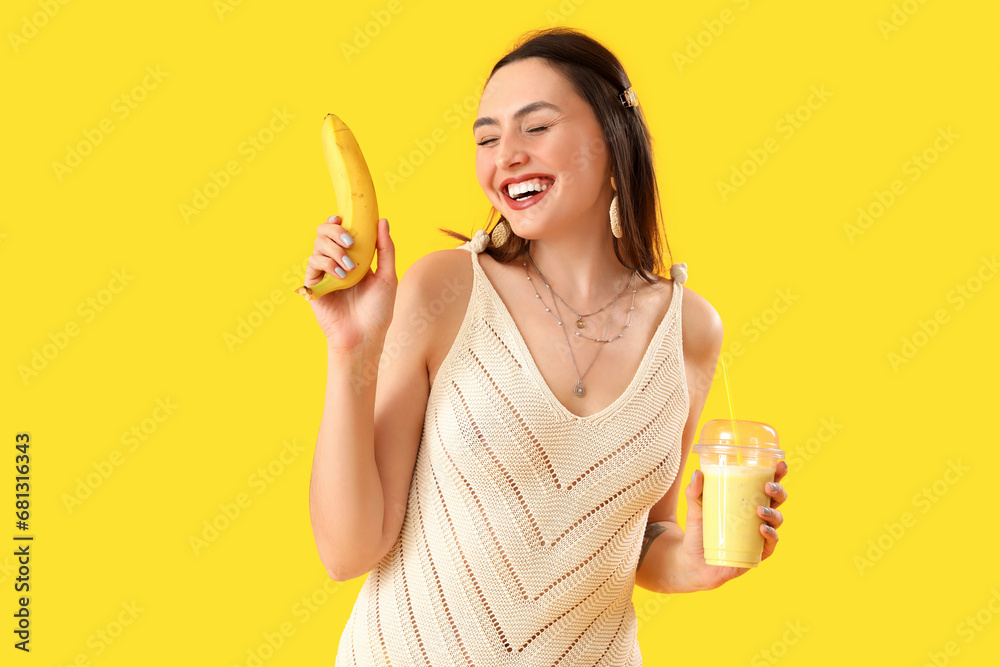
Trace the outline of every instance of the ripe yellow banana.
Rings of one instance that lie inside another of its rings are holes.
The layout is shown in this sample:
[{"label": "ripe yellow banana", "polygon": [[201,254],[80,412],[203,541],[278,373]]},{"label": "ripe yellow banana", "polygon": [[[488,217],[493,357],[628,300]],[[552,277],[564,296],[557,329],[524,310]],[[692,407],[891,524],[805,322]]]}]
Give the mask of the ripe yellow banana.
[{"label": "ripe yellow banana", "polygon": [[375,188],[367,165],[355,136],[345,123],[334,114],[328,113],[323,119],[321,138],[326,163],[333,182],[342,227],[352,235],[354,242],[345,252],[356,264],[354,269],[347,272],[346,278],[342,279],[335,274],[326,273],[317,284],[307,287],[303,285],[294,291],[309,301],[332,291],[350,288],[362,280],[367,273],[374,258],[377,238],[378,213]]}]

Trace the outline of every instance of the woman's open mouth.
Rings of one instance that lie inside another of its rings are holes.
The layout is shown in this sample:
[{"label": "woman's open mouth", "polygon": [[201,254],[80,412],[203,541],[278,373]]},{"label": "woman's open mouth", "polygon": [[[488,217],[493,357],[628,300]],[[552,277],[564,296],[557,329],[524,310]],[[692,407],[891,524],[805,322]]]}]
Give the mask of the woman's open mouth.
[{"label": "woman's open mouth", "polygon": [[554,183],[554,179],[546,177],[540,177],[527,180],[520,183],[512,184],[502,189],[502,194],[506,199],[509,207],[515,210],[521,210],[532,206],[545,196]]}]

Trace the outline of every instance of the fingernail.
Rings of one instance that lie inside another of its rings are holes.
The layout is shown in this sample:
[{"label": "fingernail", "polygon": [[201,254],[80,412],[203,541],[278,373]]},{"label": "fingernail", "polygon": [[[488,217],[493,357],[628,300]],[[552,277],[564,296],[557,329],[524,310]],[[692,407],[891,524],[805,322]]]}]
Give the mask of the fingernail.
[{"label": "fingernail", "polygon": [[336,266],[335,271],[335,272],[341,279],[346,278],[346,272],[341,268]]},{"label": "fingernail", "polygon": [[693,483],[695,479],[695,476],[697,472],[697,469],[692,472],[691,481],[691,483]]},{"label": "fingernail", "polygon": [[332,215],[334,216],[330,216],[327,221],[328,223],[332,223],[336,220],[338,216],[336,215]]},{"label": "fingernail", "polygon": [[341,238],[344,243],[348,245],[352,245],[354,242],[354,240],[349,233],[345,232],[341,235]]},{"label": "fingernail", "polygon": [[773,527],[769,526],[770,525],[766,525],[764,526],[765,532],[767,532],[773,534],[774,534],[775,531],[774,531]]},{"label": "fingernail", "polygon": [[769,482],[769,487],[771,492],[776,492],[778,489],[778,485],[772,482]]},{"label": "fingernail", "polygon": [[762,509],[762,513],[766,516],[771,516],[771,509],[763,506],[760,508]]},{"label": "fingernail", "polygon": [[343,259],[344,263],[347,267],[348,269],[352,269],[355,268],[355,264],[351,259],[350,257],[345,255]]},{"label": "fingernail", "polygon": [[387,219],[385,219],[387,231],[389,231],[389,223]]}]

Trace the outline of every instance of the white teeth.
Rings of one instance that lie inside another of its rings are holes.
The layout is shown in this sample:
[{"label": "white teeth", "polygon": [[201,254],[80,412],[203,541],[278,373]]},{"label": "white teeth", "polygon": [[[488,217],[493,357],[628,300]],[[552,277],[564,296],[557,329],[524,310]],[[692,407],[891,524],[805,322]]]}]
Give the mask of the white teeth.
[{"label": "white teeth", "polygon": [[548,189],[549,185],[541,183],[539,178],[519,183],[508,185],[508,192],[511,198],[515,198],[520,195],[530,190],[535,191],[539,190],[544,191]]}]

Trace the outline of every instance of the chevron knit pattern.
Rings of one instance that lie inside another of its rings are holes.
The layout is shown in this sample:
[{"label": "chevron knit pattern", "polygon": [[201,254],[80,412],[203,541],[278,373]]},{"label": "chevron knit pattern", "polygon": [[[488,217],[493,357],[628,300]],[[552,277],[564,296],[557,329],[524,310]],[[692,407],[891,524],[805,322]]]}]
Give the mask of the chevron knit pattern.
[{"label": "chevron knit pattern", "polygon": [[335,666],[454,667],[562,666],[621,667],[643,665],[632,598],[637,563],[649,511],[671,486],[679,470],[682,431],[690,405],[681,345],[682,274],[675,264],[673,299],[626,391],[607,408],[587,417],[577,417],[557,401],[535,365],[515,323],[478,262],[490,238],[483,232],[461,247],[471,251],[474,279],[471,297],[461,328],[437,375],[429,397],[405,518],[397,542],[366,578],[339,641]]}]

